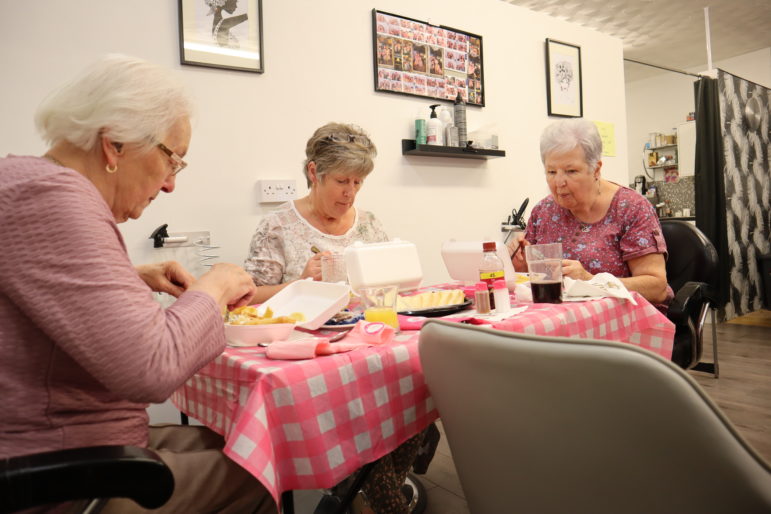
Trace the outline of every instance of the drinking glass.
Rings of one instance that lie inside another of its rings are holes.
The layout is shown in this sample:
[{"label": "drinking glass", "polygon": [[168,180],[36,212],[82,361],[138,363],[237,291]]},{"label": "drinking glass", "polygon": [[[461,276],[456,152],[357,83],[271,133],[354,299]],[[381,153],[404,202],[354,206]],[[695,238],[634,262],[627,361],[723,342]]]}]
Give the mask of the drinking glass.
[{"label": "drinking glass", "polygon": [[525,247],[525,253],[534,303],[562,303],[562,243],[553,243],[554,244],[530,245]]},{"label": "drinking glass", "polygon": [[347,271],[344,258],[344,255],[340,254],[321,255],[321,267],[322,281],[327,282],[342,282],[347,283]]},{"label": "drinking glass", "polygon": [[371,322],[382,322],[388,324],[398,331],[399,327],[398,319],[396,311],[396,302],[398,294],[398,287],[394,285],[363,288],[360,293],[364,309],[365,320]]}]

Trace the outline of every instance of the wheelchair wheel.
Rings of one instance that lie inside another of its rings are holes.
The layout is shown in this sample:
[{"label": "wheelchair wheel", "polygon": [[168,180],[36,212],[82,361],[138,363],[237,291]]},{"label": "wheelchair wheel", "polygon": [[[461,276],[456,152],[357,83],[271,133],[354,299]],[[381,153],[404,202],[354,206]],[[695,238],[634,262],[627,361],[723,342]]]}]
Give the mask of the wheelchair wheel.
[{"label": "wheelchair wheel", "polygon": [[416,475],[409,473],[406,478],[405,483],[402,489],[409,501],[409,512],[412,514],[421,514],[425,512],[427,505],[427,492],[424,485],[422,483]]}]

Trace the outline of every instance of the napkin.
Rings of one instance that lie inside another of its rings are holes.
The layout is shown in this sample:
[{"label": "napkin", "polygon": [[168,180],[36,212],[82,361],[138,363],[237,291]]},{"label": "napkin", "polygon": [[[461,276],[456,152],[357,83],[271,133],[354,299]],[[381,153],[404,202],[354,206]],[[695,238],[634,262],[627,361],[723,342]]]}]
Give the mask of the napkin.
[{"label": "napkin", "polygon": [[290,340],[273,342],[266,348],[266,357],[277,360],[297,360],[310,359],[320,356],[346,352],[371,346],[384,344],[393,340],[395,332],[393,328],[381,322],[373,322],[359,321],[350,333],[358,336],[359,342],[340,342],[330,343],[329,337],[317,337],[313,336]]},{"label": "napkin", "polygon": [[606,297],[615,297],[629,300],[633,305],[637,305],[637,302],[619,279],[611,274],[607,273],[597,273],[590,281],[576,280],[569,277],[564,277],[564,288],[563,300],[570,301],[576,301],[601,298]]}]

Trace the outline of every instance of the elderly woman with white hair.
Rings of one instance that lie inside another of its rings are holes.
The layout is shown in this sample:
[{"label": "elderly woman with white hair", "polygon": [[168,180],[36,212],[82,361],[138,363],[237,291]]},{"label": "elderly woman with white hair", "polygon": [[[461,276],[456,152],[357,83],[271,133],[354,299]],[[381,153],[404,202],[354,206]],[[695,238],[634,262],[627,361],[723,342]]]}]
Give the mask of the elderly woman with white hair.
[{"label": "elderly woman with white hair", "polygon": [[[10,155],[0,160],[0,237],[7,242],[0,265],[0,388],[3,392],[3,414],[0,418],[0,459],[68,448],[104,445],[130,445],[154,448],[171,470],[176,484],[172,498],[157,512],[276,512],[275,503],[258,480],[222,453],[224,438],[204,427],[182,426],[148,427],[147,403],[164,401],[194,373],[226,348],[221,311],[245,304],[256,290],[250,276],[237,265],[219,263],[197,280],[175,262],[133,267],[117,224],[137,218],[161,192],[172,193],[191,138],[191,105],[183,87],[169,71],[133,57],[114,55],[100,59],[73,81],[55,91],[40,107],[34,119],[49,147],[42,157]],[[110,500],[102,512],[132,513],[145,510],[126,498]],[[152,298],[152,291],[169,293],[179,298],[167,310]]]},{"label": "elderly woman with white hair", "polygon": [[372,213],[354,207],[355,199],[366,178],[374,168],[375,145],[361,128],[350,124],[328,123],[316,130],[306,144],[306,158],[303,169],[310,191],[305,197],[283,204],[263,218],[256,230],[250,245],[250,253],[245,262],[245,268],[252,276],[259,290],[253,301],[262,303],[294,280],[309,278],[321,280],[321,257],[334,252],[339,253],[355,241],[367,243],[387,241],[388,236]]},{"label": "elderly woman with white hair", "polygon": [[[652,303],[657,304],[662,308],[671,301],[673,294],[667,283],[665,264],[667,249],[656,212],[648,200],[633,190],[601,178],[602,143],[596,125],[584,119],[572,119],[555,122],[546,128],[541,137],[540,148],[546,179],[551,195],[540,201],[532,210],[522,244],[543,244],[561,242],[563,249],[563,275],[580,280],[589,280],[597,273],[606,272],[618,277],[629,290],[636,291]],[[526,271],[523,252],[516,252],[512,260],[516,270]]]}]

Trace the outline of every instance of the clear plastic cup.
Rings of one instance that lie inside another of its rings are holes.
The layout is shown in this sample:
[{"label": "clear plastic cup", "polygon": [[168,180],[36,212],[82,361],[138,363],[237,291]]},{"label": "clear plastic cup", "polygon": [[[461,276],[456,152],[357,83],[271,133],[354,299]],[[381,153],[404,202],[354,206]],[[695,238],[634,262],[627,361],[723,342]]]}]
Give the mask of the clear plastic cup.
[{"label": "clear plastic cup", "polygon": [[327,282],[348,282],[347,271],[343,254],[331,254],[321,256],[321,267],[322,281]]},{"label": "clear plastic cup", "polygon": [[375,287],[364,288],[360,291],[360,295],[364,309],[365,320],[371,322],[382,322],[388,324],[398,331],[399,327],[398,319],[396,309],[396,304],[398,293],[398,287],[395,285]]},{"label": "clear plastic cup", "polygon": [[525,247],[525,255],[527,263],[533,299],[533,303],[562,303],[562,247],[561,243],[530,245]]}]

